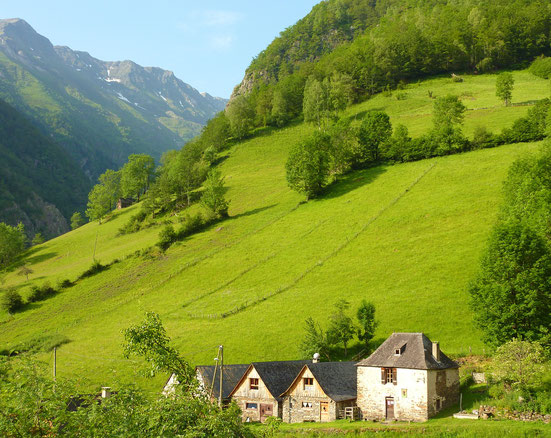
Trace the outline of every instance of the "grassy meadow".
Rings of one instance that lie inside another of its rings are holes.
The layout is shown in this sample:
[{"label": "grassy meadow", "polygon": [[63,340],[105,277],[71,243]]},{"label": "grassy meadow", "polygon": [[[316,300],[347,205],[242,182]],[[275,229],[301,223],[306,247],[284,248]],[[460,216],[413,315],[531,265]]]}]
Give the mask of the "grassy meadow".
[{"label": "grassy meadow", "polygon": [[[13,286],[26,296],[31,285],[75,279],[92,264],[93,256],[103,264],[120,260],[104,272],[83,280],[47,301],[35,303],[13,316],[0,312],[0,350],[31,342],[46,342],[51,337],[61,337],[68,341],[57,350],[57,375],[81,379],[89,384],[113,386],[135,383],[159,391],[166,375],[148,381],[136,374],[141,361],[122,358],[122,330],[142,320],[146,310],[159,313],[168,332],[184,356],[194,364],[212,364],[218,344],[224,344],[226,363],[296,359],[305,319],[310,316],[324,325],[338,298],[348,299],[354,310],[363,298],[375,302],[379,324],[376,337],[380,342],[394,331],[423,331],[449,354],[482,353],[485,347],[472,323],[467,288],[478,267],[478,262],[501,203],[501,184],[512,161],[539,148],[539,144],[518,144],[410,163],[380,166],[351,173],[329,188],[322,198],[308,202],[287,187],[284,165],[289,147],[313,131],[311,126],[299,124],[279,130],[267,131],[224,152],[221,166],[228,188],[230,218],[171,247],[165,254],[143,257],[133,253],[156,243],[160,226],[118,237],[117,231],[139,207],[118,212],[100,226],[96,221],[29,250],[24,261],[34,272],[28,279],[17,275],[17,268],[6,275],[4,287]],[[410,85],[388,97],[381,95],[347,110],[351,116],[376,108],[388,111],[393,124],[404,123],[415,136],[431,128],[432,95],[460,94],[468,108],[464,129],[469,136],[478,124],[496,133],[527,112],[529,105],[506,107],[495,98],[495,75],[466,76],[461,84],[444,77]],[[549,84],[520,70],[515,73],[514,103],[533,101],[549,95]],[[37,357],[52,364],[52,351],[41,351]],[[406,93],[406,99],[397,100],[398,92]],[[178,215],[166,219],[178,223]]]}]

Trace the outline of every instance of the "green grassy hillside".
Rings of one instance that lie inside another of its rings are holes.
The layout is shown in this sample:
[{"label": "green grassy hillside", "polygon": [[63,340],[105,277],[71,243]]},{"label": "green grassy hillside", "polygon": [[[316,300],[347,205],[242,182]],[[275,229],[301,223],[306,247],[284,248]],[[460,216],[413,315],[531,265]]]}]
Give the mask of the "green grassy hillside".
[{"label": "green grassy hillside", "polygon": [[[375,302],[380,323],[376,336],[380,341],[394,331],[423,331],[449,353],[482,352],[484,347],[472,323],[467,290],[501,202],[501,185],[510,164],[520,156],[534,152],[539,144],[519,144],[393,166],[385,165],[349,174],[318,200],[302,203],[303,198],[287,187],[284,166],[289,147],[311,132],[311,127],[302,124],[266,133],[232,147],[221,167],[227,183],[231,218],[170,248],[164,256],[143,258],[131,254],[155,243],[160,228],[150,228],[135,234],[117,237],[117,229],[126,222],[137,206],[120,213],[104,224],[92,223],[31,250],[26,260],[35,272],[27,283],[13,270],[5,280],[26,295],[31,284],[75,278],[91,265],[94,251],[102,264],[121,259],[105,272],[81,281],[51,299],[34,305],[12,317],[0,313],[0,350],[47,336],[63,336],[71,340],[58,349],[58,374],[89,379],[92,383],[112,386],[135,381],[136,362],[121,357],[122,329],[141,320],[145,311],[157,311],[178,348],[193,363],[211,363],[218,345],[224,343],[227,363],[295,358],[307,316],[325,322],[337,298],[347,298],[355,308],[363,297]],[[441,78],[407,86],[405,99],[382,95],[348,110],[351,116],[376,107],[388,111],[393,123],[405,123],[416,136],[429,128],[432,103],[428,91],[438,96],[453,92],[460,94],[469,109],[464,130],[470,134],[478,123],[496,132],[527,112],[529,105],[506,108],[494,97],[495,75],[469,76],[460,84]],[[541,99],[550,93],[547,82],[516,71],[514,103]],[[41,352],[38,357],[51,362],[51,352]],[[162,382],[160,378],[148,384],[157,389]]]}]

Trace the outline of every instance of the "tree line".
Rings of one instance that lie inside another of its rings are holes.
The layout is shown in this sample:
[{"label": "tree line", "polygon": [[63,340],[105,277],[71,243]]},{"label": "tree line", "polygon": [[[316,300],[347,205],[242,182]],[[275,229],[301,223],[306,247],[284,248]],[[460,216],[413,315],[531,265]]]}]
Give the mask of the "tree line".
[{"label": "tree line", "polygon": [[311,99],[312,88],[329,88],[329,83],[333,82],[346,88],[347,104],[361,101],[378,92],[395,88],[401,83],[447,72],[490,72],[495,70],[522,66],[543,54],[550,55],[551,13],[545,1],[514,0],[480,1],[474,5],[469,1],[432,0],[425,2],[401,0],[384,0],[371,3],[351,0],[335,0],[319,4],[310,15],[286,31],[252,62],[245,76],[246,85],[230,102],[226,112],[233,137],[243,138],[259,127],[284,125],[295,119],[309,119],[307,109],[319,104]]},{"label": "tree line", "polygon": [[[527,116],[517,119],[510,128],[506,128],[499,134],[493,134],[483,127],[477,128],[472,139],[466,138],[461,129],[467,109],[458,96],[451,95],[435,98],[433,106],[433,127],[428,133],[417,138],[411,138],[405,125],[398,125],[393,129],[389,116],[384,111],[369,111],[361,119],[338,117],[340,112],[331,106],[331,94],[323,91],[323,87],[314,86],[307,90],[312,93],[312,98],[319,105],[304,111],[316,128],[310,136],[291,147],[286,165],[286,175],[289,186],[309,199],[320,195],[325,187],[347,172],[387,162],[391,163],[412,161],[512,143],[542,140],[551,131],[551,100],[545,97],[528,110]],[[496,94],[506,105],[510,104],[515,80],[510,72],[498,74],[496,81]]]}]

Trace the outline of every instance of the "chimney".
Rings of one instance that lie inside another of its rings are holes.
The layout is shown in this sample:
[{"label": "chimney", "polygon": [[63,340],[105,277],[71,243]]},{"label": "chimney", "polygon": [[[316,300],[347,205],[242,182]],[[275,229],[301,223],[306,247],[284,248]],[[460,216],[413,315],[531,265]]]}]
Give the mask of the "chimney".
[{"label": "chimney", "polygon": [[101,397],[104,399],[106,399],[110,397],[111,395],[111,388],[109,387],[102,387]]},{"label": "chimney", "polygon": [[440,362],[440,352],[439,343],[437,342],[432,342],[432,354],[436,361]]},{"label": "chimney", "polygon": [[320,355],[319,353],[315,353],[313,356],[312,364],[313,363],[318,363],[319,361]]}]

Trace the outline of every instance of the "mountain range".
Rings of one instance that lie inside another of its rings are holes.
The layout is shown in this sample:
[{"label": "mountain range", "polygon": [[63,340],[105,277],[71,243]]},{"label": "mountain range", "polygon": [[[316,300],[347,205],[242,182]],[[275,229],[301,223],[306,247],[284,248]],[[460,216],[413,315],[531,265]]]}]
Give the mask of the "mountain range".
[{"label": "mountain range", "polygon": [[[206,122],[225,107],[226,100],[202,93],[180,80],[171,72],[155,67],[143,67],[131,61],[106,62],[96,59],[86,52],[76,51],[64,46],[55,46],[46,38],[38,33],[23,19],[0,19],[0,98],[9,104],[51,141],[59,145],[58,154],[66,154],[65,160],[74,160],[74,177],[81,180],[86,175],[89,189],[100,174],[108,168],[118,169],[131,153],[148,153],[158,160],[164,151],[180,148],[189,140],[199,133]],[[22,216],[7,216],[2,208],[0,220],[21,220]],[[85,196],[78,201],[81,209],[86,200]],[[65,211],[65,205],[54,205],[57,209]],[[22,172],[32,172],[29,167]]]}]

